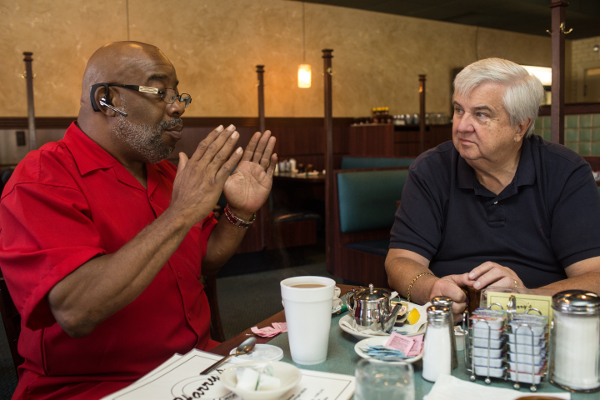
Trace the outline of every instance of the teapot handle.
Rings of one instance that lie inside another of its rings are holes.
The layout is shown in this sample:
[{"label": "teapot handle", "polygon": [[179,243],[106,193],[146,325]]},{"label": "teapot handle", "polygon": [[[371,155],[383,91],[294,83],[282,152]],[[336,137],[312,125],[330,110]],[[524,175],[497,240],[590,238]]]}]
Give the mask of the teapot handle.
[{"label": "teapot handle", "polygon": [[[347,293],[346,298],[346,305],[349,311],[354,311],[353,306],[351,306],[350,301],[352,299],[353,299],[355,292],[354,294],[354,289],[353,289]],[[355,301],[351,302],[354,303],[354,302]]]}]

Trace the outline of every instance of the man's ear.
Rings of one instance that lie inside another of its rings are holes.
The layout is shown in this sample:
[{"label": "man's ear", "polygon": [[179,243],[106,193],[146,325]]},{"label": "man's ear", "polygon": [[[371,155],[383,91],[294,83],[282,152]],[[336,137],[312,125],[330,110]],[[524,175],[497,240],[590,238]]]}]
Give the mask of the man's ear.
[{"label": "man's ear", "polygon": [[[105,115],[111,117],[115,117],[117,113],[122,115],[126,117],[127,113],[123,111],[117,109],[116,107],[120,106],[120,98],[117,96],[112,96],[109,88],[107,84],[102,84],[100,88],[93,94],[92,103],[96,102],[98,109],[97,111],[101,112]],[[115,100],[117,104],[113,105],[113,100]]]},{"label": "man's ear", "polygon": [[524,137],[528,130],[532,122],[532,121],[531,117],[525,121],[521,122],[516,125],[515,137],[514,140],[516,141],[520,141]]},{"label": "man's ear", "polygon": [[110,98],[110,91],[108,85],[104,84],[96,84],[92,86],[90,96],[90,100],[92,107],[95,112],[100,112],[108,116],[114,116],[115,112],[109,109],[105,104],[112,105]]}]

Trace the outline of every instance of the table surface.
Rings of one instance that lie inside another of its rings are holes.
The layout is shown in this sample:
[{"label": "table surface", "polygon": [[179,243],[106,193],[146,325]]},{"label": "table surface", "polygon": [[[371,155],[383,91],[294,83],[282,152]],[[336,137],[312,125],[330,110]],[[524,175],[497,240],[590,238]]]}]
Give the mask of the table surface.
[{"label": "table surface", "polygon": [[[354,375],[354,368],[360,357],[355,353],[354,346],[359,340],[342,330],[339,326],[339,321],[347,312],[334,316],[332,318],[327,361],[323,363],[310,366],[295,364],[291,358],[287,333],[283,333],[273,338],[262,338],[257,336],[257,343],[267,343],[281,348],[284,353],[283,361],[295,365],[300,368],[309,370]],[[415,386],[415,399],[419,400],[431,390],[433,383],[427,381],[422,378],[422,360],[413,363]],[[214,354],[226,355],[240,343],[253,333],[248,329],[211,350]],[[464,352],[458,352],[459,366],[453,370],[452,375],[467,382],[471,374],[466,369],[464,361]],[[566,392],[554,386],[545,379],[537,387],[537,394],[556,392]],[[259,327],[270,326],[272,322],[285,322],[284,310],[256,325]],[[581,400],[600,399],[600,394],[596,393],[590,394],[572,393],[570,397],[574,400]],[[492,378],[491,386],[495,387],[513,389],[513,382]],[[519,392],[521,396],[534,395],[529,389],[529,384],[523,383]],[[344,285],[336,285],[342,289],[342,295],[353,287]],[[483,377],[477,377],[476,383],[485,385]]]}]

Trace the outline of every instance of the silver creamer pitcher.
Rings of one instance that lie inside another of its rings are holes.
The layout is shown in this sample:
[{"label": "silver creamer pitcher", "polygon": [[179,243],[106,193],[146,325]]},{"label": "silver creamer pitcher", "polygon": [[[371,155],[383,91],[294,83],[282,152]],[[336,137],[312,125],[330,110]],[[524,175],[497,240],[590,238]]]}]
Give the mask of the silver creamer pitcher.
[{"label": "silver creamer pitcher", "polygon": [[369,329],[373,331],[378,331],[390,333],[394,325],[397,316],[402,307],[400,303],[392,307],[391,298],[391,294],[388,290],[376,288],[371,283],[368,288],[352,289],[348,294],[346,299],[348,310],[349,308],[353,321],[353,327],[358,331],[363,331]]}]

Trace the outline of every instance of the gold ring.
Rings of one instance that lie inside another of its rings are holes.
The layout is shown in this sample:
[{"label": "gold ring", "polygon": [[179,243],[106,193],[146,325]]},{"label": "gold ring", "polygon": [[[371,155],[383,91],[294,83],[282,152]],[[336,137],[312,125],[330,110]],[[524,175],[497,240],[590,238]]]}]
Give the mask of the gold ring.
[{"label": "gold ring", "polygon": [[514,284],[514,288],[517,288],[518,286],[518,282],[515,278],[514,282],[515,286]]}]

